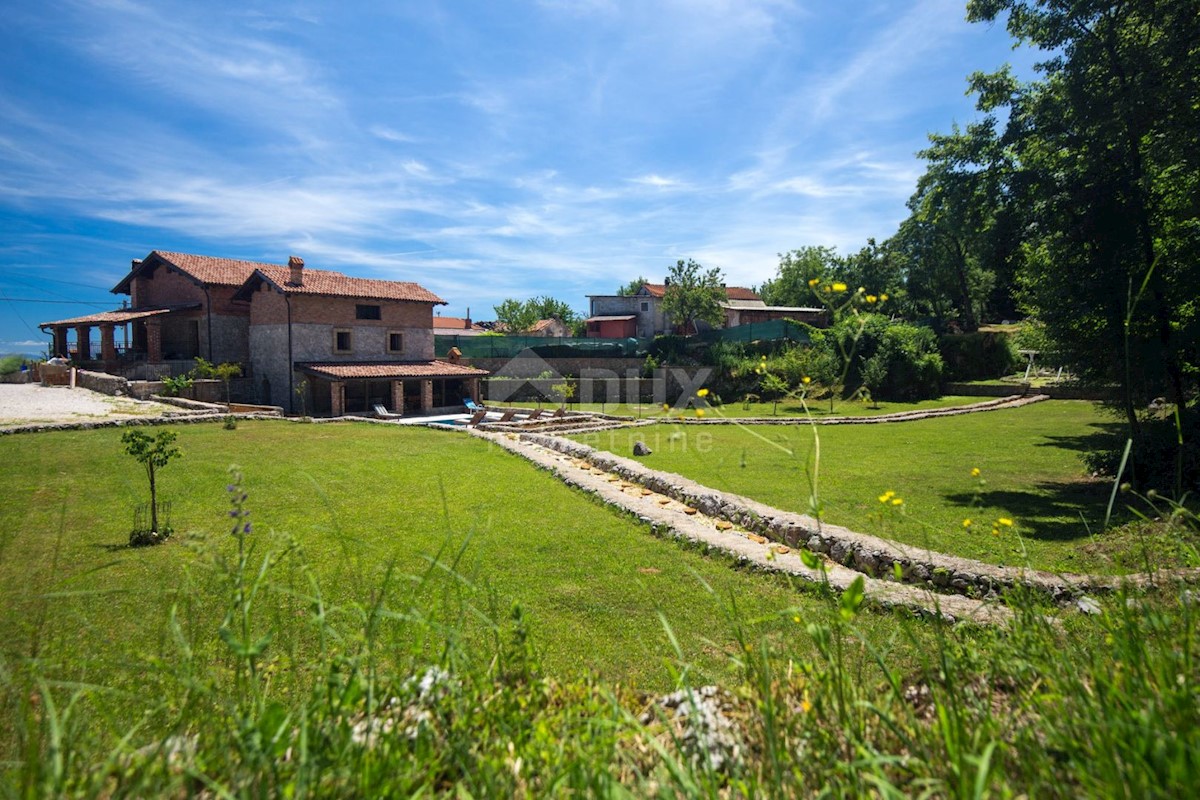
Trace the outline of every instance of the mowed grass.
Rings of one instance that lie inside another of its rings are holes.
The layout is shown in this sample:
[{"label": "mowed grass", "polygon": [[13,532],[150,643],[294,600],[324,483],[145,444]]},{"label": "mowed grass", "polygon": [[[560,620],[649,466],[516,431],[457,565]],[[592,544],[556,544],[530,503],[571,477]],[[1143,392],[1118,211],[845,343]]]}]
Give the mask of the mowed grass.
[{"label": "mowed grass", "polygon": [[[809,401],[809,412],[815,417],[838,416],[867,416],[968,405],[990,399],[986,397],[947,395],[935,399],[911,402],[891,402],[865,403],[854,401],[836,401],[831,413],[828,399]],[[805,407],[797,400],[785,399],[776,404],[771,402],[752,402],[747,404],[731,401],[717,407],[705,409],[706,417],[719,416],[733,418],[768,417],[805,417]],[[694,408],[678,409],[671,407],[664,411],[661,404],[649,403],[592,403],[569,403],[567,409],[574,411],[583,411],[646,419],[672,420],[680,415],[695,416]],[[536,408],[540,404],[532,401],[513,402],[498,402],[493,404],[505,407]],[[557,403],[543,402],[539,406],[547,411],[557,407]]]},{"label": "mowed grass", "polygon": [[[809,513],[809,478],[815,471],[825,521],[902,542],[998,564],[1023,565],[1058,571],[1121,571],[1087,545],[1100,531],[1112,484],[1085,476],[1080,455],[1100,442],[1117,423],[1098,406],[1083,401],[1048,401],[1021,408],[883,425],[819,426],[819,469],[814,470],[814,436],[812,426],[668,425],[579,436],[580,441],[630,457],[634,440],[645,440],[654,453],[638,459],[650,467],[680,474],[711,487],[751,497],[779,508]],[[1000,518],[1013,520],[1014,526],[999,525],[999,536],[991,533]],[[973,467],[981,470],[982,485],[971,474]],[[896,493],[884,504],[878,499],[888,491]]]},{"label": "mowed grass", "polygon": [[[114,664],[150,657],[171,658],[173,644],[167,609],[181,598],[190,598],[180,613],[188,627],[214,641],[227,601],[187,538],[198,534],[227,558],[236,549],[229,533],[228,466],[240,465],[254,528],[248,539],[262,552],[285,547],[279,532],[290,534],[302,549],[304,570],[283,571],[295,591],[308,592],[304,569],[314,577],[328,604],[336,608],[367,608],[386,586],[386,605],[440,608],[459,617],[444,624],[480,641],[492,635],[483,618],[507,619],[510,603],[521,603],[547,669],[553,673],[595,672],[633,687],[664,689],[672,684],[665,663],[675,658],[661,619],[670,623],[684,659],[719,680],[734,642],[720,618],[731,598],[763,634],[786,639],[827,601],[776,577],[737,569],[732,563],[653,536],[645,526],[560,483],[516,456],[462,433],[366,424],[309,425],[243,421],[235,431],[213,425],[176,426],[183,457],[159,471],[160,495],[172,502],[171,520],[178,535],[163,547],[126,549],[134,506],[147,500],[147,482],[141,466],[123,452],[118,429],[0,437],[0,467],[6,494],[0,515],[0,649],[11,658],[40,658],[58,677],[137,686],[138,674],[116,674]],[[420,597],[408,576],[424,574],[435,555],[455,564],[456,578],[437,568],[436,589],[427,584]],[[866,623],[883,640],[892,629],[892,618],[881,614]],[[305,614],[298,611],[270,622],[277,629],[302,626]],[[288,634],[302,652],[306,631]]]}]

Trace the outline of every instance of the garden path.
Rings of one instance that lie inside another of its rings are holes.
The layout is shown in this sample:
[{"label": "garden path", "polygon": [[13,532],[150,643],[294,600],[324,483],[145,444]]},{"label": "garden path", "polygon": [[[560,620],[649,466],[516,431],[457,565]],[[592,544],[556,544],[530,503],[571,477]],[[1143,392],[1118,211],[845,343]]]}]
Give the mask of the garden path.
[{"label": "garden path", "polygon": [[634,514],[657,533],[704,545],[764,570],[786,573],[815,584],[828,584],[833,590],[844,591],[859,577],[864,578],[865,601],[886,608],[904,608],[916,613],[984,624],[1004,624],[1012,617],[1011,612],[996,600],[982,600],[954,594],[939,594],[923,588],[872,577],[818,555],[820,562],[816,569],[806,566],[798,551],[724,520],[703,513],[696,508],[597,467],[587,460],[563,453],[515,434],[472,431],[473,435],[486,439],[550,471],[567,484],[592,494],[603,501]]}]

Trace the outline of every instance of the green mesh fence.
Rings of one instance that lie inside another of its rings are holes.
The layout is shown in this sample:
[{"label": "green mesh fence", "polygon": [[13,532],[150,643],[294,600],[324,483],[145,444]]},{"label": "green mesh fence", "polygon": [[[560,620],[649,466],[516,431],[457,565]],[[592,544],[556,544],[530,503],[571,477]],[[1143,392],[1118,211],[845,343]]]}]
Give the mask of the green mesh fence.
[{"label": "green mesh fence", "polygon": [[527,350],[543,358],[571,358],[644,357],[652,340],[632,338],[616,339],[516,336],[481,336],[435,335],[435,357],[445,357],[452,347],[457,347],[463,356],[469,358],[512,358]]},{"label": "green mesh fence", "polygon": [[[634,338],[613,339],[556,337],[435,335],[435,357],[444,358],[454,346],[467,358],[513,358],[528,349],[541,358],[579,358],[644,357],[650,350],[654,340]],[[788,320],[773,320],[768,322],[747,324],[731,328],[706,331],[695,337],[704,342],[735,341],[788,340],[798,342],[809,342],[809,335],[804,325]]]},{"label": "green mesh fence", "polygon": [[782,319],[758,323],[751,323],[729,328],[704,331],[698,335],[704,342],[714,342],[718,341],[737,342],[786,340],[805,343],[810,341],[809,333],[805,325],[790,320]]}]

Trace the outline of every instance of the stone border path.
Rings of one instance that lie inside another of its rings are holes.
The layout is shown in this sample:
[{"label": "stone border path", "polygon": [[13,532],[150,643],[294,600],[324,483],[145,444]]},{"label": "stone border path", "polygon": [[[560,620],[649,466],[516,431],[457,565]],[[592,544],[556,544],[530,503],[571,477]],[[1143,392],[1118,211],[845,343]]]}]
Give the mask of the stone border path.
[{"label": "stone border path", "polygon": [[808,515],[780,510],[749,498],[712,489],[677,474],[648,468],[640,462],[559,437],[527,433],[519,438],[536,445],[585,462],[596,469],[634,483],[695,508],[709,517],[732,523],[773,542],[793,548],[802,547],[869,576],[891,580],[899,566],[902,581],[950,593],[974,593],[980,596],[995,596],[1003,591],[1018,587],[1033,590],[1057,602],[1067,602],[1089,592],[1110,593],[1125,585],[1141,588],[1181,581],[1191,583],[1200,582],[1200,569],[1181,569],[1117,576],[1062,574],[1017,567],[1004,567],[914,547],[829,524],[820,524]]},{"label": "stone border path", "polygon": [[643,486],[600,468],[589,460],[554,449],[530,436],[471,430],[471,434],[496,444],[548,470],[565,483],[594,495],[604,502],[634,514],[655,532],[705,545],[761,569],[789,574],[815,584],[827,584],[834,590],[845,590],[857,577],[863,577],[866,601],[885,608],[904,608],[922,615],[939,615],[952,621],[969,621],[981,624],[1004,624],[1012,617],[1012,612],[994,600],[981,600],[958,595],[941,595],[925,589],[872,577],[823,558],[823,569],[814,570],[804,565],[797,551],[726,520],[715,517],[668,495]]}]

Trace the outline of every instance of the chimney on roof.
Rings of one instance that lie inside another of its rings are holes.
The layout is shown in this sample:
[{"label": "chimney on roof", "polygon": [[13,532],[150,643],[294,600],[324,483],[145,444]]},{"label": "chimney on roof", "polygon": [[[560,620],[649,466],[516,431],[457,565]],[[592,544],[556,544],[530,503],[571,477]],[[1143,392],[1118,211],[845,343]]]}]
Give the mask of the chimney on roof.
[{"label": "chimney on roof", "polygon": [[294,255],[289,257],[288,264],[290,273],[289,277],[288,284],[294,286],[301,286],[303,283],[303,277],[304,259]]},{"label": "chimney on roof", "polygon": [[472,326],[470,311],[470,307],[467,307],[466,312],[466,316],[465,320],[464,329],[470,330]]},{"label": "chimney on roof", "polygon": [[667,278],[664,278],[664,287],[668,287],[671,285],[671,281],[669,277],[665,277]]},{"label": "chimney on roof", "polygon": [[142,259],[131,259],[131,270],[136,270],[142,263]]}]

